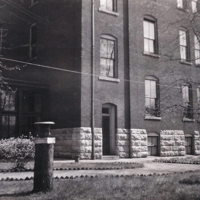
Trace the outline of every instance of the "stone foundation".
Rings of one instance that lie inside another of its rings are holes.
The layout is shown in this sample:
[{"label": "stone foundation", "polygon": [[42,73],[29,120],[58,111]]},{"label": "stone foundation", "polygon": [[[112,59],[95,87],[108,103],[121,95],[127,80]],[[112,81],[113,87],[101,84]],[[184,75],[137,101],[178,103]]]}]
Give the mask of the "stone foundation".
[{"label": "stone foundation", "polygon": [[145,129],[133,129],[129,130],[131,131],[131,156],[132,158],[136,158],[147,157],[148,153],[147,140],[147,133]]},{"label": "stone foundation", "polygon": [[160,156],[166,157],[167,156],[184,156],[185,154],[185,136],[183,131],[181,130],[162,130],[160,134]]},{"label": "stone foundation", "polygon": [[200,155],[200,135],[199,131],[194,131],[194,154],[196,155]]},{"label": "stone foundation", "polygon": [[117,152],[120,158],[128,158],[129,156],[129,136],[130,132],[129,134],[129,129],[117,129]]}]

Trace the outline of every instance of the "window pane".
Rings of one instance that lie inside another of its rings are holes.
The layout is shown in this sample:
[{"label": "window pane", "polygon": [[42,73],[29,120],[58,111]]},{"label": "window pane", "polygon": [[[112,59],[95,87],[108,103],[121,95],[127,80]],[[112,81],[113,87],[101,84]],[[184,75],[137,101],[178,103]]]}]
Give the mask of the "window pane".
[{"label": "window pane", "polygon": [[182,60],[186,60],[186,47],[182,46],[180,46],[180,55]]},{"label": "window pane", "polygon": [[100,42],[100,56],[106,58],[107,56],[107,40],[103,39],[101,39]]},{"label": "window pane", "polygon": [[149,38],[154,40],[155,38],[155,30],[154,23],[149,22]]},{"label": "window pane", "polygon": [[2,137],[5,138],[10,137],[14,137],[15,135],[15,131],[16,131],[15,127],[16,123],[16,116],[2,116]]},{"label": "window pane", "polygon": [[[151,103],[151,99],[147,97],[145,99],[145,106],[146,108],[150,108]],[[147,110],[148,112],[146,113],[149,113],[149,110]]]},{"label": "window pane", "polygon": [[106,9],[106,0],[101,0],[100,2],[100,6]]},{"label": "window pane", "polygon": [[148,52],[152,53],[156,52],[154,50],[154,41],[153,40],[149,40],[149,48]]},{"label": "window pane", "polygon": [[108,42],[107,46],[108,44],[107,50],[107,54],[108,52],[107,58],[111,58],[114,59],[114,47],[115,49],[114,45],[114,41],[109,40],[106,42]]},{"label": "window pane", "polygon": [[150,108],[154,110],[151,111],[153,114],[153,111],[155,111],[155,99],[151,98],[150,101]]},{"label": "window pane", "polygon": [[151,98],[156,98],[156,81],[151,81]]},{"label": "window pane", "polygon": [[177,7],[182,8],[183,8],[183,0],[177,0]]},{"label": "window pane", "polygon": [[107,60],[107,76],[112,77],[114,77],[113,64],[113,60]]},{"label": "window pane", "polygon": [[145,38],[144,39],[144,50],[145,52],[149,52],[149,40]]},{"label": "window pane", "polygon": [[183,86],[182,89],[183,101],[184,103],[189,102],[189,87],[187,86]]},{"label": "window pane", "polygon": [[186,31],[180,30],[179,33],[180,45],[186,46],[187,45],[186,42]]},{"label": "window pane", "polygon": [[3,107],[5,111],[15,111],[15,93],[17,92],[12,91],[8,91],[2,90],[2,97],[1,95],[2,100],[1,104],[2,104],[1,106]]},{"label": "window pane", "polygon": [[107,0],[107,10],[113,11],[113,0]]},{"label": "window pane", "polygon": [[101,68],[100,71],[100,75],[102,76],[106,76],[106,73],[107,69],[106,71],[107,65],[107,60],[103,58],[101,58],[100,63]]},{"label": "window pane", "polygon": [[150,93],[151,95],[151,81],[149,80],[145,80],[145,97],[151,97]]},{"label": "window pane", "polygon": [[149,38],[149,33],[148,26],[148,22],[144,20],[143,23],[143,34],[145,38]]},{"label": "window pane", "polygon": [[192,10],[193,12],[197,12],[197,0],[192,0]]}]

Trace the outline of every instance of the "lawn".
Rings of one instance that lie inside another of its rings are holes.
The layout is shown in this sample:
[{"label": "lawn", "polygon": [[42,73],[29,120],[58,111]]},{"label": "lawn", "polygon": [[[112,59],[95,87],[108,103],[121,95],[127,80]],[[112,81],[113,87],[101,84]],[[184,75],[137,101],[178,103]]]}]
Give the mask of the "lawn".
[{"label": "lawn", "polygon": [[33,185],[33,181],[1,181],[0,194],[0,199],[19,200],[27,200],[31,199],[41,200],[50,199],[54,200],[59,199],[79,200],[122,199],[127,200],[131,199],[150,200],[176,200],[187,200],[200,199],[200,173],[188,173],[186,174],[176,174],[165,176],[157,176],[139,177],[135,176],[127,177],[115,177],[93,178],[62,179],[54,180],[54,189],[52,192],[44,193],[36,193],[32,194],[30,193],[32,189]]}]

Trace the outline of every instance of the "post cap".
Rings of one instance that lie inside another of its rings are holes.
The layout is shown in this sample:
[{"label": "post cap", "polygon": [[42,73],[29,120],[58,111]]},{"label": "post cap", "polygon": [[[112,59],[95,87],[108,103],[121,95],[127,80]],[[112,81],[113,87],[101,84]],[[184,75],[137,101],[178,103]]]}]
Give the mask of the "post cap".
[{"label": "post cap", "polygon": [[44,122],[36,122],[33,124],[38,125],[54,125],[55,123],[50,121],[46,121]]}]

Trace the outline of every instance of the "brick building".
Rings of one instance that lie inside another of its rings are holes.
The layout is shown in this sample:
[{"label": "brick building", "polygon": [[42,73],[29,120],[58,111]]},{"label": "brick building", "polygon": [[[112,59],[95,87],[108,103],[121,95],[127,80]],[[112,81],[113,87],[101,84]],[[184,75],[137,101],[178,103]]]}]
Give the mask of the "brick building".
[{"label": "brick building", "polygon": [[[34,121],[47,120],[56,122],[51,134],[57,138],[55,149],[55,156],[72,157],[77,154],[83,159],[95,158],[100,160],[103,156],[136,157],[145,157],[149,155],[168,156],[179,156],[189,154],[200,154],[199,118],[200,96],[200,85],[199,81],[200,73],[200,49],[198,24],[199,16],[198,12],[199,6],[196,0],[183,1],[179,0],[94,0],[63,0],[13,1],[3,0],[0,13],[1,25],[1,55],[2,69],[5,80],[12,89],[11,91],[2,86],[1,133],[2,138],[27,134],[34,131]],[[22,70],[12,70],[19,66]]]}]

